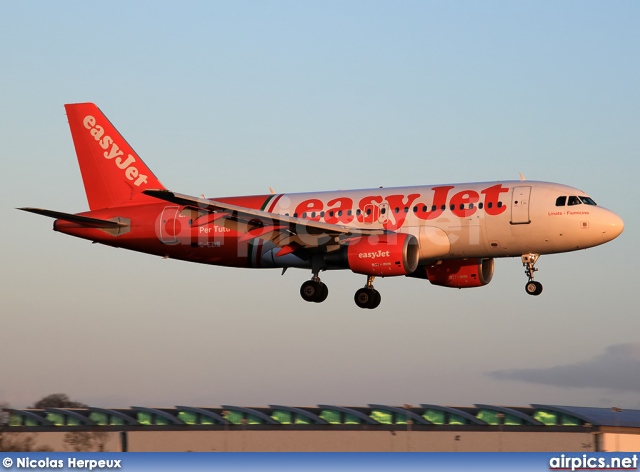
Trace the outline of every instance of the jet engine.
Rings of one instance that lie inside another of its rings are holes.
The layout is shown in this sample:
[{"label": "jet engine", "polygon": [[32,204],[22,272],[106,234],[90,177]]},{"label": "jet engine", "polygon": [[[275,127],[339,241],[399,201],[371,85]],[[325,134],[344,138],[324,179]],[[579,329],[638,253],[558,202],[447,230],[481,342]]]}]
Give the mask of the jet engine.
[{"label": "jet engine", "polygon": [[372,236],[364,237],[350,244],[346,248],[347,259],[349,268],[356,273],[375,276],[398,276],[410,274],[417,269],[419,258],[419,245],[416,237],[412,235],[403,233],[393,233],[380,236]]},{"label": "jet engine", "polygon": [[423,278],[427,278],[432,284],[445,287],[460,288],[480,287],[489,284],[492,279],[494,270],[494,259],[463,259],[443,260],[426,266],[425,272],[412,274],[412,276]]}]

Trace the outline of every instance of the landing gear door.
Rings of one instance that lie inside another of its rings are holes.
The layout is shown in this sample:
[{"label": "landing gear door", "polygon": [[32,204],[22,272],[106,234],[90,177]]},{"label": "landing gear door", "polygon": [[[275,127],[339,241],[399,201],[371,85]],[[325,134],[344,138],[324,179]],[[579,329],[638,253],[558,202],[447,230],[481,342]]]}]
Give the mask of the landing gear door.
[{"label": "landing gear door", "polygon": [[531,186],[522,186],[518,187],[514,187],[512,192],[511,213],[511,224],[527,224],[531,223],[529,211],[530,203]]}]

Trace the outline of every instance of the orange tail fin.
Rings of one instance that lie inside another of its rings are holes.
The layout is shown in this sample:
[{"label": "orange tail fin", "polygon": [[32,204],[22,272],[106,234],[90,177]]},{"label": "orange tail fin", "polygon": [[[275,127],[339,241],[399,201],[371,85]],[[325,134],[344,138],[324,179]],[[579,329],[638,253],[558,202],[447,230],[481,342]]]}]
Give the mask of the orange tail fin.
[{"label": "orange tail fin", "polygon": [[110,207],[158,201],[141,193],[147,189],[161,189],[165,188],[96,105],[89,103],[65,104],[67,115],[90,209],[95,210]]}]

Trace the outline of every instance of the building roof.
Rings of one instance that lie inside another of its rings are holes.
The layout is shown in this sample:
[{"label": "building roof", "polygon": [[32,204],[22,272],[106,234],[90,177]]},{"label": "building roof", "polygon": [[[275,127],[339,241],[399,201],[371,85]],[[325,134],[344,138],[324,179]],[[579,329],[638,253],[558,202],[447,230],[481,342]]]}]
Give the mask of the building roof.
[{"label": "building roof", "polygon": [[[111,409],[93,407],[68,409],[53,408],[43,409],[5,409],[9,414],[9,427],[46,428],[61,424],[68,428],[83,427],[125,426],[135,428],[185,426],[216,427],[240,425],[248,427],[325,427],[365,425],[375,428],[381,426],[406,425],[408,420],[417,427],[428,428],[447,426],[487,427],[498,426],[510,427],[519,426],[541,428],[552,426],[565,427],[629,427],[640,428],[640,410],[533,404],[527,407],[510,407],[479,404],[472,407],[454,407],[429,404],[422,404],[418,407],[371,404],[366,407],[352,407],[325,405],[314,407],[295,407],[276,405],[254,408],[226,405],[210,408],[180,406],[173,408],[158,408],[138,407]],[[92,412],[109,415],[113,420],[99,423],[93,421]],[[300,420],[295,422],[283,419],[282,411],[294,412]]]},{"label": "building roof", "polygon": [[533,408],[560,412],[571,415],[595,426],[640,427],[640,410],[623,409],[614,407],[607,408],[583,407],[531,404]]}]

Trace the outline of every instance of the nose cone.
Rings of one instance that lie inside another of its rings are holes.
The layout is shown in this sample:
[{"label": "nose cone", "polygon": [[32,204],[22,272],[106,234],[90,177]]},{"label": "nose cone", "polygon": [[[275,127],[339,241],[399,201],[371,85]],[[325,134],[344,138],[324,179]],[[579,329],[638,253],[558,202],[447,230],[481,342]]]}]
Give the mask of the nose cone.
[{"label": "nose cone", "polygon": [[619,216],[614,213],[609,211],[606,217],[603,221],[602,228],[602,235],[604,242],[610,241],[616,238],[623,232],[624,228],[624,222]]}]

